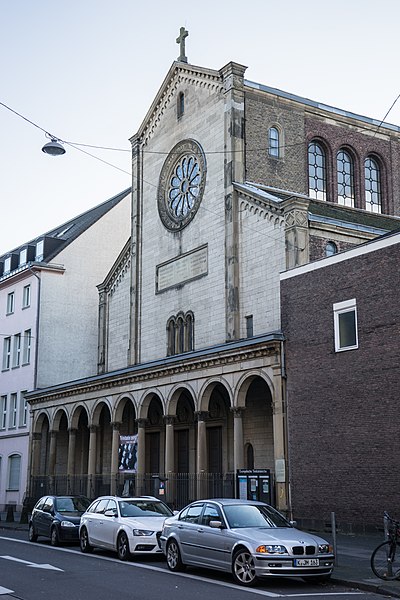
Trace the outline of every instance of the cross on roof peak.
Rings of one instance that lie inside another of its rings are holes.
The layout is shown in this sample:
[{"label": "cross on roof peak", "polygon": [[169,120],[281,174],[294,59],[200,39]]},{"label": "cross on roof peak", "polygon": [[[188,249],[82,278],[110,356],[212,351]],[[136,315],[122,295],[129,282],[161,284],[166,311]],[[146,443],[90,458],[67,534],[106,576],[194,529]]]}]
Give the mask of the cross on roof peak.
[{"label": "cross on roof peak", "polygon": [[185,39],[189,34],[189,32],[184,28],[186,27],[181,27],[180,29],[180,33],[177,39],[176,38],[176,43],[180,44],[180,55],[177,59],[178,61],[187,63],[189,61],[188,60],[185,54]]}]

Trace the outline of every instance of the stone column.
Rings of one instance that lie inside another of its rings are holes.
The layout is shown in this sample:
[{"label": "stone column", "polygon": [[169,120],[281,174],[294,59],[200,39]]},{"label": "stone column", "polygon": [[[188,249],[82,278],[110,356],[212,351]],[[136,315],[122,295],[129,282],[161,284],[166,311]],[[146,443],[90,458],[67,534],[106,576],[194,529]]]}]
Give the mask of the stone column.
[{"label": "stone column", "polygon": [[93,425],[90,425],[89,428],[90,435],[89,440],[89,445],[88,468],[88,483],[87,494],[90,499],[95,496],[95,484],[96,464],[97,426]]},{"label": "stone column", "polygon": [[67,462],[67,476],[71,476],[75,475],[75,456],[76,446],[77,428],[70,428],[69,431],[68,455]]},{"label": "stone column", "polygon": [[111,475],[110,488],[110,492],[113,496],[117,491],[118,460],[118,453],[120,434],[120,422],[111,422],[112,430],[112,439],[111,458],[110,477]]},{"label": "stone column", "polygon": [[165,450],[165,475],[168,476],[168,473],[175,473],[174,462],[174,428],[175,416],[164,416],[165,428],[165,436],[166,441]]},{"label": "stone column", "polygon": [[136,493],[139,495],[144,493],[144,486],[145,464],[145,427],[148,419],[141,419],[136,420],[138,427],[138,434],[137,457],[137,465],[136,488]]},{"label": "stone column", "polygon": [[140,302],[141,291],[140,287],[141,277],[141,242],[142,220],[142,162],[143,160],[140,149],[140,142],[136,135],[131,139],[132,151],[132,196],[131,219],[131,270],[130,275],[131,279],[130,292],[130,316],[129,314],[130,327],[128,357],[128,364],[132,365],[140,362]]},{"label": "stone column", "polygon": [[50,440],[49,457],[49,461],[48,472],[50,476],[54,476],[55,474],[55,470],[57,451],[57,433],[59,433],[55,430],[51,430],[50,433]]},{"label": "stone column", "polygon": [[278,363],[274,368],[274,386],[273,409],[273,425],[274,447],[275,471],[276,501],[277,510],[286,511],[288,506],[288,493],[286,475],[287,467],[286,463],[287,459],[286,454],[285,431],[286,424],[285,421],[286,417],[282,391],[282,384],[281,367]]},{"label": "stone column", "polygon": [[236,470],[244,468],[244,454],[243,431],[243,421],[242,417],[244,408],[240,407],[235,407],[231,409],[233,413],[234,419],[234,472],[236,476]]},{"label": "stone column", "polygon": [[105,364],[106,366],[107,328],[107,294],[105,288],[103,284],[98,286],[99,294],[99,307],[98,330],[98,373],[104,373],[106,369]]},{"label": "stone column", "polygon": [[225,228],[225,291],[226,337],[227,341],[239,339],[240,335],[240,314],[239,291],[240,276],[239,269],[240,247],[239,249],[238,202],[237,195],[233,187],[233,182],[243,183],[245,174],[244,165],[244,119],[244,75],[246,68],[238,63],[230,62],[220,70],[224,86],[224,134],[226,151],[225,155],[224,174]]},{"label": "stone column", "polygon": [[209,413],[205,411],[195,412],[195,417],[197,421],[197,494],[197,498],[203,498],[207,496],[207,447],[206,424],[206,420]]},{"label": "stone column", "polygon": [[42,433],[32,433],[32,449],[31,454],[32,458],[31,467],[31,476],[38,476],[40,473],[40,453],[41,449]]}]

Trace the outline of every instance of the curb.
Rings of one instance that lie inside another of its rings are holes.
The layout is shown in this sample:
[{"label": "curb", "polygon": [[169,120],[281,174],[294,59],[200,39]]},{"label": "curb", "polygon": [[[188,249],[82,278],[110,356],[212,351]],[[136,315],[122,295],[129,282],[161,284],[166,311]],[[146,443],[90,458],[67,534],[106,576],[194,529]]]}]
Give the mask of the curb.
[{"label": "curb", "polygon": [[353,579],[344,577],[342,578],[336,576],[332,576],[331,581],[339,584],[348,586],[359,589],[365,591],[400,598],[400,587],[396,586],[395,588],[391,587],[390,583],[376,583]]}]

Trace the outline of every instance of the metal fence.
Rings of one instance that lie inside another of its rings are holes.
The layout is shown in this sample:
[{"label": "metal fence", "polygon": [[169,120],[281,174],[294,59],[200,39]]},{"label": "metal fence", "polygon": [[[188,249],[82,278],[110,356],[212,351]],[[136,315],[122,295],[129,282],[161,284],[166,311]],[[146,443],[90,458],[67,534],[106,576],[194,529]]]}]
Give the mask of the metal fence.
[{"label": "metal fence", "polygon": [[131,473],[119,473],[113,477],[109,474],[90,476],[86,475],[64,476],[35,476],[30,478],[29,504],[34,503],[37,499],[46,494],[57,495],[84,495],[92,499],[102,495],[108,495],[112,493],[125,496],[144,495],[153,495],[165,501],[172,508],[178,510],[194,500],[202,498],[219,498],[235,497],[235,477],[233,473],[208,473],[194,474],[170,473],[166,476],[162,474],[149,474],[139,475]]}]

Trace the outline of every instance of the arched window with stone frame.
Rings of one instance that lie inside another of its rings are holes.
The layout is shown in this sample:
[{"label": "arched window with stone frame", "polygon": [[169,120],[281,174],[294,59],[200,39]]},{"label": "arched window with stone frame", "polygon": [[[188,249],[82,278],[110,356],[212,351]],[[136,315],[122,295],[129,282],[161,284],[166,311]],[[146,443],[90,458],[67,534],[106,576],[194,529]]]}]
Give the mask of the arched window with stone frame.
[{"label": "arched window with stone frame", "polygon": [[185,351],[190,351],[194,350],[194,316],[192,312],[188,311],[185,316]]},{"label": "arched window with stone frame", "polygon": [[326,201],[327,199],[327,180],[326,157],[326,152],[322,144],[314,140],[308,144],[308,167],[309,189],[309,196],[314,199]]},{"label": "arched window with stone frame", "polygon": [[168,320],[166,330],[167,328],[167,356],[173,356],[176,352],[176,326],[175,317],[173,316]]},{"label": "arched window with stone frame", "polygon": [[280,149],[280,134],[279,129],[275,126],[269,128],[268,133],[268,155],[275,158],[279,158],[281,154]]},{"label": "arched window with stone frame", "polygon": [[185,109],[185,97],[184,92],[179,92],[177,99],[177,118],[179,119],[183,116]]},{"label": "arched window with stone frame", "polygon": [[350,207],[355,207],[355,195],[354,172],[354,161],[349,151],[341,148],[337,154],[337,198],[338,204]]},{"label": "arched window with stone frame", "polygon": [[365,206],[366,210],[375,213],[382,213],[382,202],[381,179],[381,170],[379,162],[375,157],[367,156],[364,162],[365,201]]},{"label": "arched window with stone frame", "polygon": [[194,315],[192,311],[188,311],[186,314],[181,311],[178,314],[170,317],[167,323],[166,329],[167,333],[167,356],[192,351],[194,348]]},{"label": "arched window with stone frame", "polygon": [[183,353],[185,350],[185,320],[184,315],[181,311],[176,318],[176,337],[175,344],[176,354]]}]

